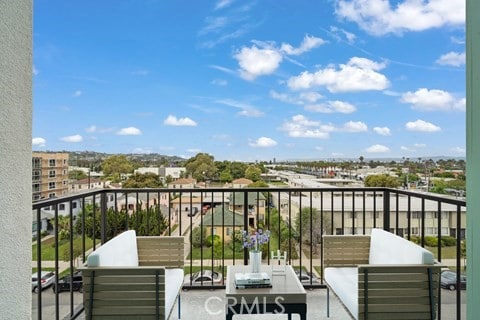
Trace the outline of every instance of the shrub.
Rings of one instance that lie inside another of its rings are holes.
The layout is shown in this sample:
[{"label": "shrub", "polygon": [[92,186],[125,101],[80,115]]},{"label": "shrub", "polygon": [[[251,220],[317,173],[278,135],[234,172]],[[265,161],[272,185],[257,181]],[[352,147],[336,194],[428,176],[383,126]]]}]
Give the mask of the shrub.
[{"label": "shrub", "polygon": [[206,246],[210,247],[215,246],[221,245],[221,240],[219,236],[217,235],[211,235],[207,237],[205,242]]},{"label": "shrub", "polygon": [[425,245],[429,247],[436,247],[438,244],[438,239],[437,237],[429,236],[425,236]]},{"label": "shrub", "polygon": [[451,246],[455,246],[456,244],[456,239],[454,237],[448,236],[442,236],[441,240],[442,246],[450,247]]}]

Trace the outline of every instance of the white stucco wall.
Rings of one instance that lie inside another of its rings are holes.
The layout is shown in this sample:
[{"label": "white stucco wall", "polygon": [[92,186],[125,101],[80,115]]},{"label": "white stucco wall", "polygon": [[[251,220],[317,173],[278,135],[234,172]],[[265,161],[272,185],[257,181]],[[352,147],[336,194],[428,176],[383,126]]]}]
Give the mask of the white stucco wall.
[{"label": "white stucco wall", "polygon": [[0,319],[31,319],[31,174],[31,158],[32,92],[32,0],[0,0],[0,253]]}]

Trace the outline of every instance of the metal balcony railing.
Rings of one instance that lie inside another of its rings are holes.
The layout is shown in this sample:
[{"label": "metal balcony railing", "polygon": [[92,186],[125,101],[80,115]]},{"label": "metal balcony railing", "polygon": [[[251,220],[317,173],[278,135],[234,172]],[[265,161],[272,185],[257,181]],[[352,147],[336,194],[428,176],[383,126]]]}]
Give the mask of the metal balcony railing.
[{"label": "metal balcony railing", "polygon": [[[189,277],[184,285],[184,289],[225,289],[224,279],[227,264],[248,264],[248,253],[238,238],[240,230],[267,229],[271,232],[270,241],[264,247],[264,263],[271,264],[269,251],[287,251],[288,262],[303,275],[302,282],[306,288],[323,288],[322,234],[368,234],[372,228],[382,228],[427,247],[434,252],[438,261],[448,265],[457,272],[457,288],[460,288],[460,273],[465,262],[463,241],[465,237],[466,204],[463,200],[410,191],[385,188],[333,188],[262,188],[154,189],[105,189],[37,202],[33,204],[34,225],[33,236],[36,246],[33,255],[38,275],[47,268],[55,272],[55,283],[62,276],[71,274],[79,263],[84,263],[90,252],[119,233],[129,229],[135,229],[138,235],[183,235],[186,239],[186,275],[207,270],[215,271],[223,275],[222,279]],[[53,295],[41,290],[34,297],[34,316],[38,319],[74,319],[83,311],[81,295],[70,289],[67,303],[64,295],[56,291]],[[456,290],[456,319],[462,319],[462,291]],[[452,246],[448,252],[454,252],[454,256],[446,257],[442,245],[448,242]],[[441,294],[439,298],[438,319],[442,319]],[[50,241],[42,240],[42,235],[50,234]]]}]

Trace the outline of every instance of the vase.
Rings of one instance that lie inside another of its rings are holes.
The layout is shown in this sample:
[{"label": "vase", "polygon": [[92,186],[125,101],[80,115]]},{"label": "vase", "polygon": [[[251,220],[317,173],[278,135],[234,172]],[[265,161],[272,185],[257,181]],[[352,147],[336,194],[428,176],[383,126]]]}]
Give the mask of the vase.
[{"label": "vase", "polygon": [[251,271],[253,273],[259,273],[260,271],[260,267],[262,259],[262,251],[250,251],[249,254],[249,258],[250,258],[249,262]]}]

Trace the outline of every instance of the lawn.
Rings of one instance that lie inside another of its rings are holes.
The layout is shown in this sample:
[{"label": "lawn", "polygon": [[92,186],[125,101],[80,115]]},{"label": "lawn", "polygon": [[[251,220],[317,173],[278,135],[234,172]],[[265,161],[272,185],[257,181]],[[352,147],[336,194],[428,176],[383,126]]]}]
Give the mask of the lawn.
[{"label": "lawn", "polygon": [[[49,261],[55,260],[55,241],[53,237],[41,242],[41,259],[44,261],[51,260]],[[59,242],[59,246],[58,250],[59,260],[61,260],[64,252],[65,248],[69,248],[70,244],[69,241],[63,240]],[[76,247],[81,248],[82,246],[82,238],[77,236],[74,240],[73,247],[76,248]],[[85,238],[85,250],[88,250],[93,247],[93,241],[89,238]],[[37,243],[32,246],[32,260],[35,261],[37,260]]]}]

